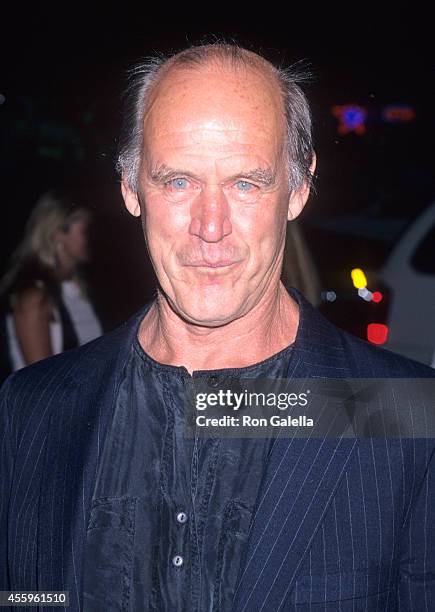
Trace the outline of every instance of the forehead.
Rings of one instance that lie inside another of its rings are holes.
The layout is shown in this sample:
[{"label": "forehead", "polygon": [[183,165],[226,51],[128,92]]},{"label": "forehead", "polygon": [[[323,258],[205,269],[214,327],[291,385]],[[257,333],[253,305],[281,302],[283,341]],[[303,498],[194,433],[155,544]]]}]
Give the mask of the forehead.
[{"label": "forehead", "polygon": [[171,69],[158,85],[152,95],[144,116],[144,143],[147,150],[164,145],[175,138],[193,145],[198,139],[205,139],[223,147],[232,142],[263,146],[268,145],[273,147],[280,146],[285,132],[285,126],[282,97],[277,81],[272,74],[245,66],[237,67],[212,64],[193,69],[183,68]]}]

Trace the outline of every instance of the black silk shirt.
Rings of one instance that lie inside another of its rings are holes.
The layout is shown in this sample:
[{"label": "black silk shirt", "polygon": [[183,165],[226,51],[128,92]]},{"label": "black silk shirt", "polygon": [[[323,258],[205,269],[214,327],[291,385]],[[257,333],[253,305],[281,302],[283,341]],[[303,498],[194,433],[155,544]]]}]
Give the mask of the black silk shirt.
[{"label": "black silk shirt", "polygon": [[105,442],[98,471],[87,532],[84,581],[84,612],[136,611],[141,612],[229,612],[255,507],[273,439],[198,437],[186,438],[184,426],[186,386],[204,376],[213,387],[224,383],[226,377],[269,378],[285,378],[291,345],[264,361],[245,368],[195,371],[192,378],[185,367],[158,363],[144,352],[136,337],[126,366],[116,402],[113,420]]}]

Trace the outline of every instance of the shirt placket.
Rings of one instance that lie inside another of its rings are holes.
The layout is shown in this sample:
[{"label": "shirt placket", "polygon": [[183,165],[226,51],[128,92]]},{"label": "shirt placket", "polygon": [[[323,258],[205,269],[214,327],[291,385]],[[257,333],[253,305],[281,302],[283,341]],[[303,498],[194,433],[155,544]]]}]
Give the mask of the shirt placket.
[{"label": "shirt placket", "polygon": [[168,417],[168,424],[165,435],[162,459],[160,487],[161,493],[159,519],[160,527],[157,548],[156,567],[159,596],[154,600],[155,610],[160,612],[161,608],[177,612],[186,612],[191,609],[190,600],[190,588],[192,569],[196,567],[195,550],[191,544],[191,533],[194,519],[190,493],[190,465],[194,441],[184,438],[184,400],[182,390],[173,382],[166,386],[165,400]]},{"label": "shirt placket", "polygon": [[[195,563],[196,579],[192,584],[192,599],[195,603],[194,611],[203,612],[209,609],[212,603],[212,591],[208,592],[211,584],[205,579],[204,568],[208,561],[204,557],[208,552],[218,534],[205,532],[207,517],[213,505],[212,493],[217,471],[221,439],[209,437],[199,437],[198,428],[194,426],[194,448],[192,458],[191,481],[192,505],[194,513],[195,539],[194,543],[196,552],[197,567]],[[207,386],[217,387],[221,382],[218,376],[212,375],[206,378]]]}]

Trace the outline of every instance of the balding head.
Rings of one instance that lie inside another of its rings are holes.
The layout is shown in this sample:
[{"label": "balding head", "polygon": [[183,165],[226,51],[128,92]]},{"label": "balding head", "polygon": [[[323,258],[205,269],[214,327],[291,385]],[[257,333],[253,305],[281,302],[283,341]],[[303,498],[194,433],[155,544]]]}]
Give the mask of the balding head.
[{"label": "balding head", "polygon": [[310,170],[313,158],[310,111],[305,97],[297,83],[304,76],[291,69],[277,68],[258,54],[231,44],[216,43],[189,48],[169,58],[155,57],[135,67],[130,73],[130,81],[126,92],[124,121],[120,142],[117,167],[125,180],[133,191],[137,191],[139,170],[143,156],[144,120],[157,101],[161,104],[165,103],[164,96],[158,94],[169,91],[172,80],[189,71],[196,72],[206,78],[207,69],[214,68],[215,72],[221,70],[239,74],[240,87],[248,74],[257,80],[259,87],[264,90],[265,98],[274,99],[277,121],[282,121],[284,150],[287,168],[289,186],[291,190],[299,189],[305,183],[311,184],[312,176]]},{"label": "balding head", "polygon": [[[173,137],[180,129],[184,138],[187,131],[198,148],[200,135],[208,134],[207,143],[212,141],[223,150],[228,144],[228,133],[238,138],[242,132],[245,146],[255,149],[258,142],[258,149],[261,141],[268,151],[267,158],[273,160],[273,168],[283,167],[279,162],[284,159],[286,144],[285,118],[280,91],[276,81],[265,70],[247,66],[235,66],[224,63],[218,57],[217,61],[211,60],[193,69],[182,65],[172,66],[153,88],[148,98],[143,117],[141,162],[139,166],[139,175],[149,172],[154,175],[160,171],[157,150],[167,147],[170,141],[174,152],[177,148],[179,140]],[[205,164],[208,151],[196,149]],[[240,143],[242,152],[244,143]],[[262,165],[259,158],[258,167]]]}]

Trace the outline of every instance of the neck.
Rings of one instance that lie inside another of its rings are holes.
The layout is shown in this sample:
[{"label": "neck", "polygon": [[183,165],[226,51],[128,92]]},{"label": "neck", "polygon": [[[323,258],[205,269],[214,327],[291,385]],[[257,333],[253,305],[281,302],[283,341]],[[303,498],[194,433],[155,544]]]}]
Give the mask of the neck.
[{"label": "neck", "polygon": [[56,269],[56,274],[59,281],[71,280],[73,278],[75,270],[75,265],[73,262],[69,261],[65,258],[58,258],[56,264],[57,262]]},{"label": "neck", "polygon": [[244,316],[225,325],[215,328],[203,327],[186,322],[172,309],[164,295],[159,292],[157,299],[148,311],[139,329],[139,341],[146,352],[158,362],[173,365],[183,365],[191,373],[196,370],[209,370],[232,367],[237,368],[255,364],[273,355],[294,342],[299,322],[299,311],[297,305],[281,283],[266,293],[251,311]]}]

